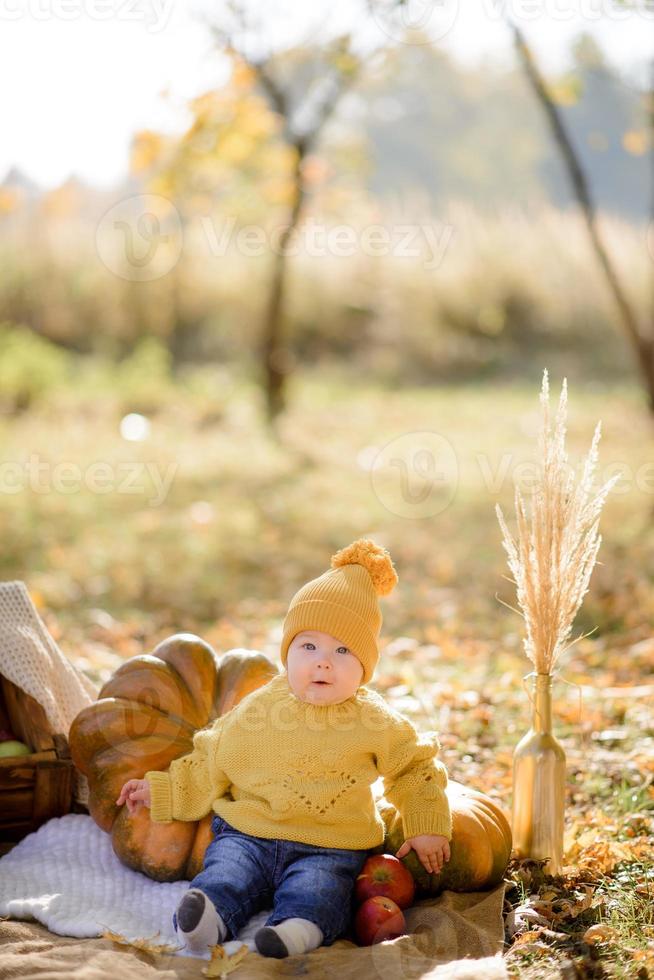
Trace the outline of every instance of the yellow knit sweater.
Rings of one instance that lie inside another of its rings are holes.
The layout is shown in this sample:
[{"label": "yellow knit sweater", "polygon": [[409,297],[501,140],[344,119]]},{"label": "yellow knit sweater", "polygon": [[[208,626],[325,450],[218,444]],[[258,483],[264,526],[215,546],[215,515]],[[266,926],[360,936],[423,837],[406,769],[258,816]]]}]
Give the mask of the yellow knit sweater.
[{"label": "yellow knit sweater", "polygon": [[418,733],[410,721],[389,706],[379,694],[362,685],[354,695],[339,704],[313,705],[294,695],[285,671],[242,699],[233,709],[194,735],[192,753],[174,760],[166,771],[148,771],[145,775],[151,791],[151,818],[153,822],[197,821],[213,811],[238,829],[254,836],[292,840],[327,847],[369,849],[383,842],[386,833],[370,787],[382,775],[385,797],[401,813],[405,838],[423,834],[441,834],[451,840],[451,813],[444,789],[449,779],[444,764],[435,758],[441,749],[436,732]]}]

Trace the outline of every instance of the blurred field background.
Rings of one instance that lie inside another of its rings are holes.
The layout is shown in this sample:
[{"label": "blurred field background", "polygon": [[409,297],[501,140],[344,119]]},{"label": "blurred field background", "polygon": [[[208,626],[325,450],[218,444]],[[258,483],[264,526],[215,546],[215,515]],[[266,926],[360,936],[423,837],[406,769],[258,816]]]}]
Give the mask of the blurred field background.
[{"label": "blurred field background", "polygon": [[[419,255],[299,251],[287,260],[282,325],[286,404],[271,427],[261,371],[261,334],[274,264],[270,248],[250,256],[234,242],[219,255],[211,241],[225,228],[257,227],[266,236],[289,219],[298,153],[283,137],[283,118],[267,104],[252,68],[234,56],[224,85],[189,102],[189,128],[178,135],[147,129],[133,135],[129,176],[110,192],[74,178],[44,192],[15,168],[0,185],[0,434],[3,464],[0,566],[3,579],[24,579],[51,632],[71,658],[101,684],[121,662],[177,631],[195,631],[221,651],[240,646],[263,650],[276,660],[282,619],[295,590],[328,567],[329,555],[358,536],[372,536],[391,550],[401,584],[384,603],[383,654],[374,685],[421,727],[439,728],[449,773],[510,805],[512,749],[529,724],[522,633],[495,513],[498,501],[513,525],[513,488],[536,457],[541,377],[548,368],[554,400],[567,377],[570,407],[568,448],[573,466],[587,453],[597,419],[602,419],[598,481],[623,473],[601,516],[601,553],[572,635],[587,634],[567,652],[555,687],[557,727],[569,761],[568,882],[546,882],[571,900],[554,936],[530,936],[523,954],[506,938],[515,975],[552,977],[571,959],[577,976],[649,976],[654,972],[654,874],[646,845],[654,826],[652,701],[654,542],[654,461],[649,396],[551,138],[517,67],[465,69],[432,47],[415,44],[388,51],[360,81],[304,162],[305,222],[352,229],[358,243],[371,226],[413,227]],[[553,98],[570,128],[598,203],[597,226],[643,331],[652,331],[652,270],[647,167],[653,151],[647,113],[652,96],[627,80],[587,35],[572,46],[569,71],[549,79]],[[165,244],[152,276],[120,248],[107,214],[136,222],[144,198]],[[451,454],[446,486],[414,466],[426,433],[436,433]],[[536,867],[515,866],[513,904],[538,897],[545,887]],[[380,456],[396,453],[407,461],[410,493],[376,469]],[[273,67],[305,71],[307,50],[283,53]],[[435,265],[424,226],[447,245]],[[598,946],[584,931],[598,922],[608,930]],[[431,479],[430,504],[411,506]]]}]

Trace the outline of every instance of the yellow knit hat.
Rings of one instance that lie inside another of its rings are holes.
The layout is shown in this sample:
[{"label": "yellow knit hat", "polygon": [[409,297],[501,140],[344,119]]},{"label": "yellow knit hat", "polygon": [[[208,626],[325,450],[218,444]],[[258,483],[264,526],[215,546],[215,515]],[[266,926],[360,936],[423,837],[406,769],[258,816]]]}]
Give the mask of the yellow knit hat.
[{"label": "yellow knit hat", "polygon": [[286,666],[288,649],[294,637],[306,628],[326,632],[339,639],[358,657],[364,668],[361,684],[366,684],[373,674],[380,655],[377,643],[383,619],[377,597],[389,594],[399,580],[389,553],[370,539],[358,539],[332,556],[331,569],[303,586],[292,599],[284,621],[281,654],[282,664]]}]

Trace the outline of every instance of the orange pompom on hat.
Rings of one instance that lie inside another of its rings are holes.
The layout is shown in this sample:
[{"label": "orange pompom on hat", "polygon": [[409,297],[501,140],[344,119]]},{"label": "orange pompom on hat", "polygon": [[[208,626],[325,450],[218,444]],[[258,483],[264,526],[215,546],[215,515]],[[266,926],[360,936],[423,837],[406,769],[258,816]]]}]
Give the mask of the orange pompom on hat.
[{"label": "orange pompom on hat", "polygon": [[293,597],[284,621],[281,654],[282,664],[286,666],[288,649],[294,637],[301,631],[311,629],[328,633],[342,641],[360,660],[364,669],[361,685],[367,683],[372,677],[379,658],[378,639],[383,619],[377,597],[388,595],[398,582],[398,576],[389,553],[370,539],[361,538],[331,556],[331,569],[304,585]]}]

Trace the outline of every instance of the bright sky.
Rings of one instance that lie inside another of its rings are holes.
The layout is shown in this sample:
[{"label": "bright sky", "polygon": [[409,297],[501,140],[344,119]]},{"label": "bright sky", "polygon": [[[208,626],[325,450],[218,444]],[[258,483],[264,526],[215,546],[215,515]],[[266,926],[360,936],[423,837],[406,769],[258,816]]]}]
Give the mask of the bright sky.
[{"label": "bright sky", "polygon": [[[178,129],[185,125],[184,101],[222,79],[224,68],[199,17],[202,1],[209,9],[220,10],[220,0],[93,0],[0,0],[0,80],[4,96],[0,103],[0,182],[13,164],[44,187],[55,187],[73,173],[87,182],[104,188],[125,176],[130,135],[140,128]],[[654,50],[654,16],[641,9],[624,11],[611,0],[503,0],[504,6],[531,41],[545,69],[565,68],[570,40],[583,29],[591,32],[622,72],[644,79]],[[496,0],[408,0],[408,18],[414,25],[422,19],[443,47],[468,64],[485,57],[498,62],[514,61],[511,43]],[[344,25],[353,8],[353,0],[311,0],[265,0],[266,18],[276,9],[271,35],[292,39],[308,7],[315,15],[311,24],[299,31],[304,36],[324,37],[329,28]],[[394,30],[368,21],[366,36],[378,40]]]}]

